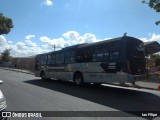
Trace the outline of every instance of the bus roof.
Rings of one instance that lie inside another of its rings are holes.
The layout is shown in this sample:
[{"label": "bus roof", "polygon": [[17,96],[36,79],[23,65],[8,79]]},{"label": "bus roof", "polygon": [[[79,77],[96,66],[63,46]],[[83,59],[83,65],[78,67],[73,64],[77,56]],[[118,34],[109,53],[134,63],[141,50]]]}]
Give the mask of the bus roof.
[{"label": "bus roof", "polygon": [[56,53],[66,50],[77,48],[82,45],[85,45],[89,43],[82,43],[84,44],[79,44],[67,47],[63,48],[60,50],[54,51],[43,53],[42,53],[35,56],[45,55],[49,54]]},{"label": "bus roof", "polygon": [[139,40],[139,39],[133,37],[127,36],[124,36],[116,38],[106,40],[98,41],[100,42],[91,43],[87,43],[79,44],[67,47],[61,49],[61,50],[49,52],[45,53],[39,54],[36,56],[43,55],[50,54],[58,52],[65,50],[67,50],[77,48],[82,48],[90,46],[99,45],[97,44],[102,44],[110,42],[118,41],[122,39],[124,37],[129,38],[133,38]]},{"label": "bus roof", "polygon": [[110,42],[117,41],[121,40],[122,37],[119,37],[117,38],[105,40],[102,40],[102,41],[88,44],[85,44],[78,47],[81,48],[95,45],[106,43]]},{"label": "bus roof", "polygon": [[78,48],[78,47],[83,45],[87,45],[89,43],[81,43],[83,44],[79,44],[67,47],[63,48],[62,49],[62,50],[66,50],[74,48]]}]

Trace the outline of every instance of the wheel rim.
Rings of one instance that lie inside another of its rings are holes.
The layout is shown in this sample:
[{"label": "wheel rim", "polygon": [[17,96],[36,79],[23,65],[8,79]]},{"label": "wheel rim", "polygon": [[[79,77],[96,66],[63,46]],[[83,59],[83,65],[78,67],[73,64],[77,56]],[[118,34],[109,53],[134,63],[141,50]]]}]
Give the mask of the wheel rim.
[{"label": "wheel rim", "polygon": [[42,74],[42,79],[45,79],[45,74]]},{"label": "wheel rim", "polygon": [[82,81],[80,76],[76,77],[76,78],[75,82],[76,80],[76,84],[79,84],[77,85],[81,84],[81,80]]}]

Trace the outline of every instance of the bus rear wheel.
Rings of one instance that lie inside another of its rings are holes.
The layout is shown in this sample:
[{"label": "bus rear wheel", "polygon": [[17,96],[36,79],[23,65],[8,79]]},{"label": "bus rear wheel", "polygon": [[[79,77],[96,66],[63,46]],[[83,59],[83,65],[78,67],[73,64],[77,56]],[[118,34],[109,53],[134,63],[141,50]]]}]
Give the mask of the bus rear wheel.
[{"label": "bus rear wheel", "polygon": [[80,73],[76,73],[74,76],[74,83],[79,86],[82,86],[84,83],[83,79],[83,75]]}]

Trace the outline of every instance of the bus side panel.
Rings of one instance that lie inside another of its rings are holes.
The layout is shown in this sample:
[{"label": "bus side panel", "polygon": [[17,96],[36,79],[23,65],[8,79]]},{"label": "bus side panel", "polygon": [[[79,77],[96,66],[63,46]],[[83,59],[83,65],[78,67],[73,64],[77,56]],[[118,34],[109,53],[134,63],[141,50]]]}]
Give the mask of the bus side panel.
[{"label": "bus side panel", "polygon": [[117,72],[117,74],[113,73],[83,73],[84,78],[84,82],[91,83],[114,83],[112,82],[116,83],[114,82],[119,83],[121,83],[130,82],[128,78],[128,75],[126,73],[122,73],[118,74]]},{"label": "bus side panel", "polygon": [[73,72],[79,71],[80,72],[105,72],[103,68],[101,66],[101,62],[97,62],[93,63],[92,62],[90,63],[82,63],[68,64],[67,69],[68,67],[68,71]]},{"label": "bus side panel", "polygon": [[71,72],[60,72],[56,71],[52,71],[50,72],[46,72],[46,77],[49,78],[60,79],[58,80],[72,81],[73,79],[73,74],[75,73]]}]

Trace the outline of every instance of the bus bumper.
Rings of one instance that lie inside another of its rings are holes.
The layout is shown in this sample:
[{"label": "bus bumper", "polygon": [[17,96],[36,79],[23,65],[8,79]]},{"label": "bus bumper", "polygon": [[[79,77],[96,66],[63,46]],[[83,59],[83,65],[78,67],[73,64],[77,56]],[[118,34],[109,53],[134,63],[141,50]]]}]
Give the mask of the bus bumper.
[{"label": "bus bumper", "polygon": [[135,83],[136,80],[134,76],[129,74],[128,75],[128,82],[131,83]]},{"label": "bus bumper", "polygon": [[136,81],[140,81],[145,79],[146,78],[146,74],[141,74],[143,75],[133,75],[133,76],[135,80]]}]

